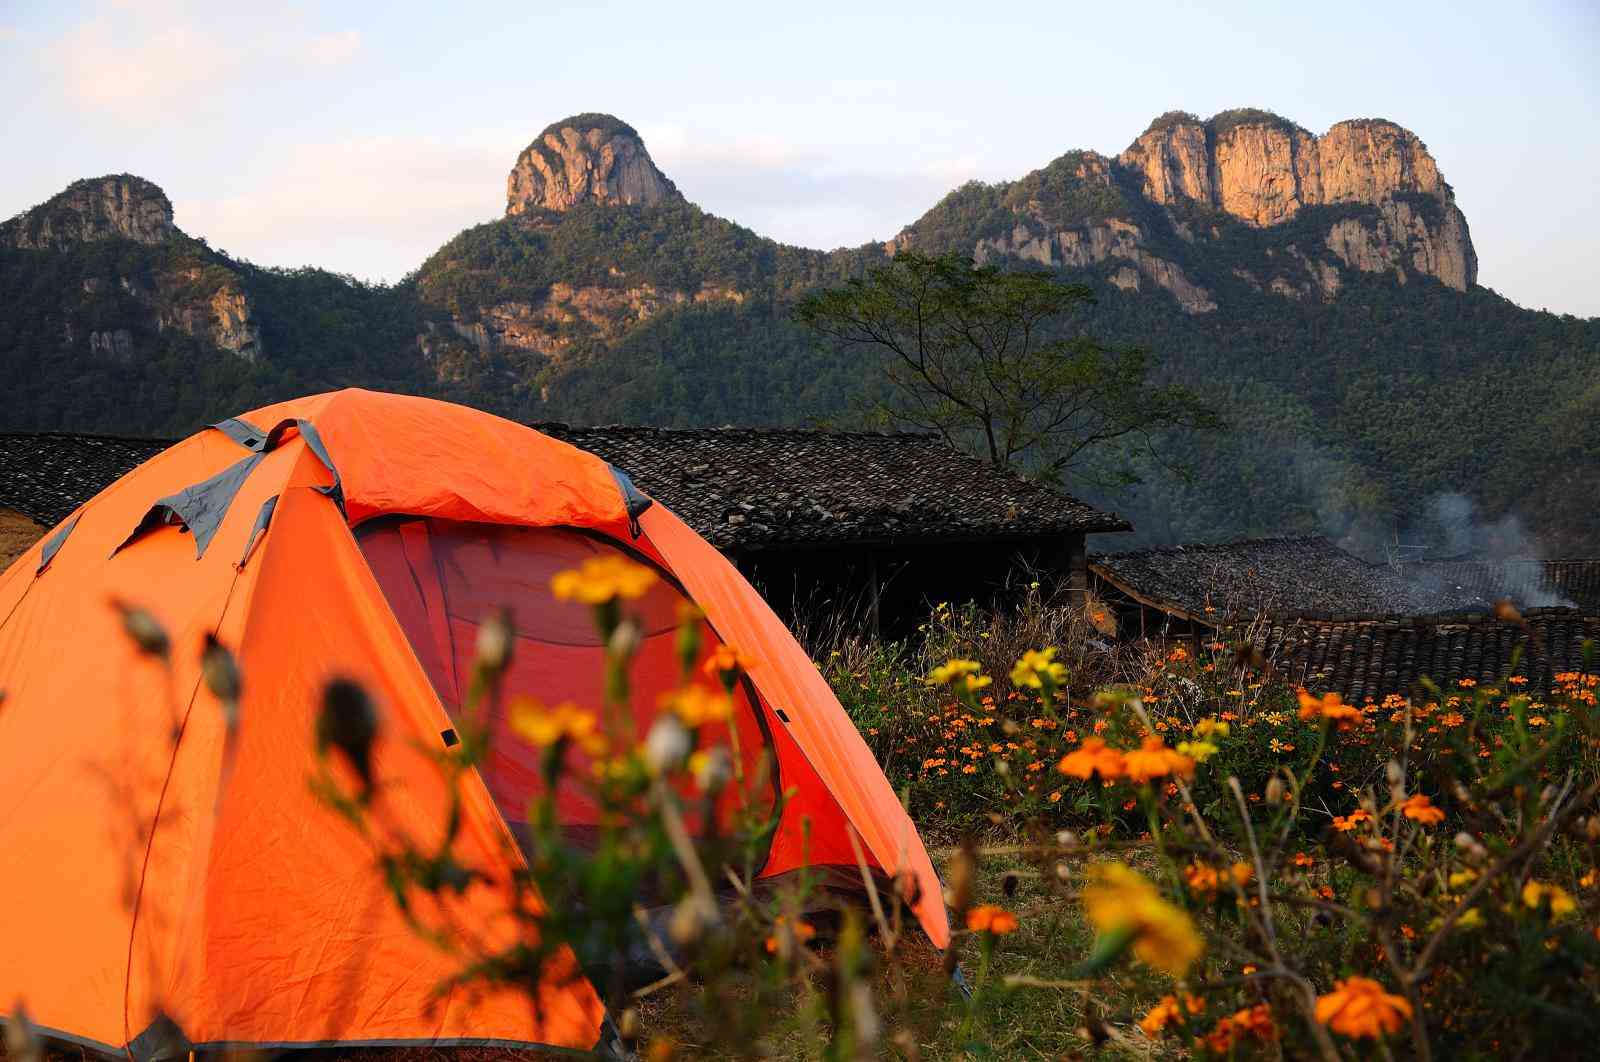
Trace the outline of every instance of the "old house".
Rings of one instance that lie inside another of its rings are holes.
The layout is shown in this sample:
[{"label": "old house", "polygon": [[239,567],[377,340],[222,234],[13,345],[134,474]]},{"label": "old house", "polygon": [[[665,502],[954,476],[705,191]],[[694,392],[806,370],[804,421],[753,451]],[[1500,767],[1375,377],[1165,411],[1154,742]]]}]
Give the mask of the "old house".
[{"label": "old house", "polygon": [[1319,536],[1241,540],[1229,543],[1184,545],[1096,555],[1089,559],[1089,588],[1112,609],[1124,637],[1200,638],[1225,625],[1262,615],[1285,616],[1413,615],[1484,608],[1489,604],[1467,589],[1421,583],[1386,565],[1372,564]]},{"label": "old house", "polygon": [[[603,427],[581,428],[546,422],[536,428],[603,457],[629,474],[639,489],[656,498],[732,559],[782,615],[792,616],[812,610],[850,613],[892,634],[910,630],[931,601],[986,600],[1021,580],[1041,577],[1068,594],[1081,594],[1087,584],[1086,541],[1089,534],[1131,530],[1127,521],[1022,477],[998,472],[981,460],[958,453],[932,435],[827,432],[785,429]],[[31,539],[170,441],[62,434],[0,433],[0,504],[28,523],[18,537]]]},{"label": "old house", "polygon": [[1266,618],[1224,633],[1228,639],[1249,641],[1288,680],[1317,691],[1337,690],[1347,702],[1359,704],[1391,694],[1413,696],[1424,676],[1443,688],[1465,678],[1487,686],[1514,674],[1528,680],[1523,688],[1532,693],[1549,691],[1557,674],[1585,670],[1586,643],[1600,639],[1600,618],[1571,608],[1530,609],[1517,620],[1480,612],[1419,616],[1374,616],[1322,619],[1303,617]]},{"label": "old house", "polygon": [[1600,558],[1567,558],[1559,559],[1514,558],[1498,560],[1477,560],[1465,559],[1410,562],[1404,568],[1408,577],[1428,587],[1454,594],[1472,595],[1488,601],[1509,600],[1519,608],[1572,607],[1588,612],[1600,612]]}]

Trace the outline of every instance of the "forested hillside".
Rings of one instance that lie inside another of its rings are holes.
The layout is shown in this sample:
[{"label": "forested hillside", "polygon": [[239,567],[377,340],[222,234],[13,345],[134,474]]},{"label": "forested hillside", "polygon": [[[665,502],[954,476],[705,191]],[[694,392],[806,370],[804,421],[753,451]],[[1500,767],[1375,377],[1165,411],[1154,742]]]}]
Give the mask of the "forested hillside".
[{"label": "forested hillside", "polygon": [[1187,114],[1164,115],[1116,159],[1076,150],[1012,183],[963,185],[886,243],[827,253],[781,245],[686,202],[625,124],[598,115],[555,123],[516,160],[504,217],[461,232],[397,286],[375,288],[322,270],[274,271],[231,259],[177,229],[161,189],[128,175],[83,181],[0,227],[0,428],[171,434],[291,394],[356,385],[434,394],[523,419],[692,425],[846,422],[879,377],[871,360],[825,348],[790,318],[795,299],[820,285],[836,284],[905,247],[1063,273],[1095,287],[1098,305],[1070,327],[1152,350],[1159,375],[1200,389],[1231,422],[1224,434],[1162,441],[1196,470],[1188,483],[1150,466],[1144,485],[1110,494],[1085,477],[1066,486],[1130,515],[1147,542],[1325,530],[1373,551],[1398,533],[1426,539],[1432,498],[1464,493],[1487,521],[1515,513],[1557,553],[1600,549],[1600,524],[1587,501],[1600,489],[1600,396],[1591,371],[1600,361],[1600,323],[1523,310],[1476,284],[1476,256],[1453,196],[1420,140],[1387,122],[1343,122],[1319,137],[1267,112],[1236,111],[1202,122]]}]

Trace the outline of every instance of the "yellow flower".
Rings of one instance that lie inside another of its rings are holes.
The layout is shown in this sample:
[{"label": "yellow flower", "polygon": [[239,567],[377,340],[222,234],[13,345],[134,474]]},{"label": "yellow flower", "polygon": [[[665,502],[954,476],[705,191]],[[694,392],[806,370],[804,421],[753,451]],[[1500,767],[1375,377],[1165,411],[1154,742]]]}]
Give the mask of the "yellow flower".
[{"label": "yellow flower", "polygon": [[980,675],[981,663],[969,659],[951,658],[946,664],[935,667],[929,672],[926,682],[931,685],[942,685],[961,684],[968,689],[976,689],[989,685],[992,680],[987,676]]},{"label": "yellow flower", "polygon": [[1185,741],[1179,743],[1176,748],[1176,752],[1193,760],[1197,763],[1203,763],[1220,751],[1218,746],[1208,741]]},{"label": "yellow flower", "polygon": [[729,697],[719,690],[712,690],[700,685],[693,685],[663,695],[660,700],[661,707],[675,714],[686,727],[695,728],[709,723],[726,721],[732,716],[732,703]]},{"label": "yellow flower", "polygon": [[1467,868],[1450,874],[1448,878],[1448,884],[1451,891],[1461,891],[1472,884],[1479,876],[1477,871],[1470,868]]},{"label": "yellow flower", "polygon": [[1552,919],[1558,919],[1576,910],[1576,903],[1572,896],[1559,886],[1530,880],[1523,886],[1522,899],[1526,907],[1538,909],[1547,897]]},{"label": "yellow flower", "polygon": [[1316,1020],[1343,1035],[1353,1038],[1376,1038],[1397,1033],[1412,1016],[1412,1006],[1406,998],[1386,992],[1380,982],[1357,976],[1336,983],[1334,991],[1318,998],[1314,1011]]},{"label": "yellow flower", "polygon": [[509,726],[514,733],[536,747],[549,747],[564,739],[572,740],[594,756],[605,749],[605,737],[598,732],[598,720],[594,714],[570,702],[564,702],[552,709],[533,697],[518,697],[509,707]]},{"label": "yellow flower", "polygon": [[616,599],[636,599],[644,595],[658,581],[655,572],[649,568],[616,554],[607,554],[585,560],[578,568],[561,571],[551,579],[551,590],[555,597],[561,600],[597,605]]},{"label": "yellow flower", "polygon": [[1204,944],[1187,914],[1163,899],[1155,887],[1137,872],[1120,863],[1100,863],[1088,869],[1088,882],[1080,896],[1087,916],[1101,934],[1131,933],[1134,956],[1141,961],[1175,977],[1182,976],[1204,950]]},{"label": "yellow flower", "polygon": [[1193,731],[1195,737],[1201,739],[1207,739],[1213,736],[1228,738],[1232,729],[1230,723],[1211,718],[1205,718],[1195,724]]},{"label": "yellow flower", "polygon": [[1041,650],[1027,650],[1015,664],[1010,675],[1013,686],[1040,689],[1047,682],[1052,686],[1061,686],[1067,677],[1067,668],[1054,660],[1057,651],[1054,646]]}]

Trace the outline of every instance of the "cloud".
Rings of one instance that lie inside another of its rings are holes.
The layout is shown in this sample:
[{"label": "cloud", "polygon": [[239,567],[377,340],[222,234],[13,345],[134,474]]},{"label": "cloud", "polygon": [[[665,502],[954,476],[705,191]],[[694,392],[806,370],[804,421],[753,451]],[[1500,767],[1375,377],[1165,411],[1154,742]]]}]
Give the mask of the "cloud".
[{"label": "cloud", "polygon": [[714,142],[697,141],[682,127],[664,126],[640,130],[653,159],[688,198],[704,208],[782,242],[816,248],[852,247],[894,236],[960,183],[984,175],[977,157],[932,159],[906,166],[904,158],[894,160],[894,168],[869,167],[841,159],[836,151],[793,144],[775,137],[757,136]]},{"label": "cloud", "polygon": [[190,25],[174,25],[129,36],[119,19],[101,15],[71,28],[47,48],[47,58],[59,70],[69,97],[83,109],[107,111],[126,117],[136,116],[140,111],[179,101],[192,94],[197,87],[216,79],[239,61],[239,51],[225,40]]},{"label": "cloud", "polygon": [[341,32],[318,34],[304,44],[303,54],[308,63],[319,66],[331,66],[340,65],[353,59],[362,48],[362,37],[359,31],[347,30]]},{"label": "cloud", "polygon": [[310,264],[371,279],[397,280],[463,228],[501,216],[503,182],[513,153],[503,133],[457,138],[368,137],[288,146],[274,153],[267,165],[252,170],[251,183],[218,197],[178,198],[174,205],[177,224],[190,234],[206,237],[211,245],[265,265],[296,266]]},{"label": "cloud", "polygon": [[111,2],[47,43],[42,50],[42,65],[55,74],[67,99],[82,111],[108,115],[130,124],[151,125],[180,112],[191,122],[197,114],[222,108],[224,98],[290,70],[330,68],[348,63],[362,51],[362,35],[356,30],[317,32],[274,11],[252,8],[234,10],[190,9],[184,4],[134,4]]},{"label": "cloud", "polygon": [[7,25],[0,25],[0,43],[4,43],[14,41],[20,39],[21,34],[17,28]]}]

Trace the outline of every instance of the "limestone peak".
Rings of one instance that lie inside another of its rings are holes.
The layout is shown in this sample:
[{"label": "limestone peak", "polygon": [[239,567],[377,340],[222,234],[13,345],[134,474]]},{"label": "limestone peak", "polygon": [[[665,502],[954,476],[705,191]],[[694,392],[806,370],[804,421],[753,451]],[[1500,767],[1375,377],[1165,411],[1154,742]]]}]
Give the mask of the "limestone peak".
[{"label": "limestone peak", "polygon": [[649,204],[683,199],[673,183],[656,167],[637,132],[626,123],[608,114],[584,113],[550,124],[518,157],[507,180],[507,215],[519,215],[534,210],[566,211],[586,200],[606,204]]},{"label": "limestone peak", "polygon": [[160,244],[175,232],[172,204],[160,187],[148,180],[125,173],[75,181],[56,196],[0,225],[0,243],[24,249],[63,249],[79,243],[123,237],[147,245]]}]

